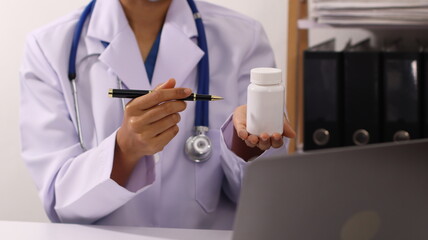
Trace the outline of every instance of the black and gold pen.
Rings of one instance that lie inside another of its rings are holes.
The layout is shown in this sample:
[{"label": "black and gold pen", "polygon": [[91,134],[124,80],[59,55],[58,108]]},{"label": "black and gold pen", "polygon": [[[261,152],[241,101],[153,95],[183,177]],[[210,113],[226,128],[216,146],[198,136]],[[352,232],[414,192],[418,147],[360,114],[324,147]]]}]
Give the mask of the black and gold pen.
[{"label": "black and gold pen", "polygon": [[[113,98],[136,98],[147,94],[153,91],[149,90],[143,90],[123,89],[109,89],[108,95]],[[193,93],[188,97],[176,100],[189,101],[210,101],[223,100],[223,98],[218,96]]]}]

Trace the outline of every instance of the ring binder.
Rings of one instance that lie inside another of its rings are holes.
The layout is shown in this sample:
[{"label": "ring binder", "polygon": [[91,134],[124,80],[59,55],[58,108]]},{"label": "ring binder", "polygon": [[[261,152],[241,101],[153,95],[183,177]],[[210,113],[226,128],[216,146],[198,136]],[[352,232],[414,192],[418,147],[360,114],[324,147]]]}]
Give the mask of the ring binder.
[{"label": "ring binder", "polygon": [[323,148],[338,147],[342,145],[342,89],[342,52],[334,52],[334,40],[329,41],[321,44],[309,49],[304,52],[304,150],[318,149]]}]

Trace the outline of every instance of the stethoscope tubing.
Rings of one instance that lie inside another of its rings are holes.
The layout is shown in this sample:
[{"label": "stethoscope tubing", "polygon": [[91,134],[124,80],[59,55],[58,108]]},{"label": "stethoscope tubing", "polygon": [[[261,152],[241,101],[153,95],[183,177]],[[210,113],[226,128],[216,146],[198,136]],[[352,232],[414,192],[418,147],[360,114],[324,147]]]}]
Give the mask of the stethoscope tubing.
[{"label": "stethoscope tubing", "polygon": [[76,60],[78,47],[83,28],[87,18],[88,18],[92,11],[96,1],[97,0],[93,0],[86,6],[82,13],[76,26],[75,31],[73,35],[69,58],[68,75],[69,80],[76,79]]},{"label": "stethoscope tubing", "polygon": [[[204,53],[204,55],[198,64],[198,77],[199,79],[198,84],[198,88],[197,92],[200,94],[208,94],[209,90],[209,57],[208,48],[205,30],[202,19],[194,1],[192,0],[188,0],[188,3],[192,11],[193,15],[195,19],[195,24],[197,29],[198,35],[197,41],[199,46]],[[200,118],[195,116],[195,126],[204,126],[208,127],[209,123],[208,119],[209,107],[208,102],[196,102],[195,115],[198,116],[198,113],[202,113]]]}]

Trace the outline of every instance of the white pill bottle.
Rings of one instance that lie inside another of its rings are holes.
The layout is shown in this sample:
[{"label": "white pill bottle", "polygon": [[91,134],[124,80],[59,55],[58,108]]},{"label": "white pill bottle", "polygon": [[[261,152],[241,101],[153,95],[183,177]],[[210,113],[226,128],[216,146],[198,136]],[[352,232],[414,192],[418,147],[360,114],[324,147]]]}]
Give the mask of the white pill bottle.
[{"label": "white pill bottle", "polygon": [[260,136],[263,132],[271,135],[274,133],[283,133],[284,109],[285,96],[284,87],[282,83],[282,70],[275,68],[255,68],[251,70],[251,83],[248,87],[247,100],[247,131],[251,134]]}]

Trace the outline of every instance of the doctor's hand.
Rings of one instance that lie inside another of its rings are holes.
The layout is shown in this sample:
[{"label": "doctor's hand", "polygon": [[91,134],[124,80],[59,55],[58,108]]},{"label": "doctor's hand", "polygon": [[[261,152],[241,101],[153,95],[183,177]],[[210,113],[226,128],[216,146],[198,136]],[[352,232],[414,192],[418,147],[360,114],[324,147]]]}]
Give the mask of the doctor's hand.
[{"label": "doctor's hand", "polygon": [[111,178],[121,185],[125,185],[133,169],[137,163],[143,156],[152,155],[162,150],[177,134],[179,130],[178,125],[181,119],[179,113],[187,108],[185,101],[175,101],[175,99],[179,99],[187,97],[191,94],[192,90],[187,88],[175,88],[175,80],[171,79],[159,86],[151,93],[134,99],[126,105],[122,124],[117,133],[113,169],[111,174]]},{"label": "doctor's hand", "polygon": [[281,147],[284,143],[283,141],[283,137],[294,138],[296,135],[295,131],[291,128],[290,124],[287,118],[284,115],[284,120],[283,133],[274,133],[271,137],[267,133],[263,133],[259,136],[248,133],[246,129],[246,118],[247,106],[243,105],[236,108],[233,115],[233,122],[235,130],[232,145],[232,150],[241,157],[246,160],[259,155],[264,151],[272,147],[277,148]]}]

